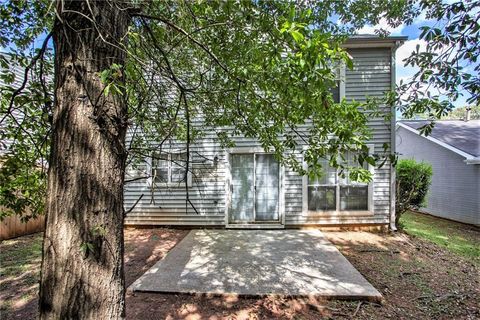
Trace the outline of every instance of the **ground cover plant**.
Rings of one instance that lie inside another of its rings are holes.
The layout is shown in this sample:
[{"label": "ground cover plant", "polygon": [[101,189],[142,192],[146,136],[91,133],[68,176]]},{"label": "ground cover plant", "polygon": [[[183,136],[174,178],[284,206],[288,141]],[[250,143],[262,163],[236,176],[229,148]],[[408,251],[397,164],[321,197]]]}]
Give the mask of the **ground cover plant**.
[{"label": "ground cover plant", "polygon": [[400,221],[404,232],[410,235],[422,238],[432,242],[438,245],[446,248],[450,251],[458,254],[480,266],[480,239],[478,238],[479,228],[449,220],[437,218],[426,214],[411,212],[406,212]]}]

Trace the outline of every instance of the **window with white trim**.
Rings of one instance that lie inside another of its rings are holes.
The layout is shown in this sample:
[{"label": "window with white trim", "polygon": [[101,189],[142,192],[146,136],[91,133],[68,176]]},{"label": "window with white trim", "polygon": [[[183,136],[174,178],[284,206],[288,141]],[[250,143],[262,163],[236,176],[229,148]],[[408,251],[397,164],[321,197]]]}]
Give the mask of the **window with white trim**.
[{"label": "window with white trim", "polygon": [[[369,211],[371,202],[372,192],[371,183],[357,182],[350,179],[348,170],[343,171],[345,177],[340,176],[340,170],[329,166],[328,160],[321,160],[321,164],[323,169],[323,174],[318,178],[307,178],[307,210],[312,212],[333,211]],[[348,166],[355,167],[360,166],[355,159],[353,154],[347,154],[346,161]],[[365,162],[364,168],[371,170]]]},{"label": "window with white trim", "polygon": [[[350,179],[348,170],[344,170],[345,177],[343,178],[339,177],[339,211],[365,211],[369,209],[368,207],[369,189],[368,183],[354,181]],[[350,167],[360,167],[359,163],[355,160],[353,154],[349,153],[347,156],[347,165]],[[363,169],[368,169],[368,165],[365,161],[364,164]]]},{"label": "window with white trim", "polygon": [[178,152],[176,153],[160,153],[155,155],[152,159],[151,168],[152,180],[157,184],[178,184],[185,183],[185,178],[187,178],[188,185],[191,185],[191,179],[190,172],[185,175],[186,170],[187,152]]},{"label": "window with white trim", "polygon": [[339,103],[345,96],[345,67],[346,69],[345,63],[339,63],[336,68],[336,84],[335,86],[330,88],[330,91],[332,95],[333,100],[335,103]]}]

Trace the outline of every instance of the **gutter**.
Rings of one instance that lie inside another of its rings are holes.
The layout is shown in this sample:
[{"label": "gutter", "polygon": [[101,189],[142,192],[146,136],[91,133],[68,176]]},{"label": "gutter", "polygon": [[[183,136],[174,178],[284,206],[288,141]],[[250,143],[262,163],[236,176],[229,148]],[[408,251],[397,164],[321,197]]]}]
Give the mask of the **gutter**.
[{"label": "gutter", "polygon": [[477,157],[473,158],[468,158],[465,160],[463,161],[468,165],[476,165],[480,164],[480,157]]},{"label": "gutter", "polygon": [[372,36],[370,37],[352,37],[347,39],[342,45],[343,48],[390,48],[394,51],[409,38],[405,36],[396,36],[384,37]]}]

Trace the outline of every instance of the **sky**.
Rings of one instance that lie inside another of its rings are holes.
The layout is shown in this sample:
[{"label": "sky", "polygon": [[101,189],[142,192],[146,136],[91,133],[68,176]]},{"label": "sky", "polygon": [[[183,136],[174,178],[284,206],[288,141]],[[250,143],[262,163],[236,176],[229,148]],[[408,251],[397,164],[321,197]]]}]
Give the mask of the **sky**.
[{"label": "sky", "polygon": [[[415,19],[411,25],[401,25],[395,28],[390,27],[386,21],[381,21],[377,26],[366,26],[358,31],[359,34],[375,34],[375,30],[381,28],[390,32],[392,36],[408,36],[408,40],[396,51],[396,80],[397,84],[403,79],[404,81],[414,75],[418,69],[413,67],[405,67],[403,60],[409,56],[415,50],[417,45],[420,45],[420,50],[426,47],[426,42],[419,39],[420,31],[420,26],[432,26],[437,22],[430,20],[426,20],[424,15],[421,15]],[[457,107],[461,107],[467,105],[466,101],[467,97],[465,95],[460,97],[453,103]]]}]

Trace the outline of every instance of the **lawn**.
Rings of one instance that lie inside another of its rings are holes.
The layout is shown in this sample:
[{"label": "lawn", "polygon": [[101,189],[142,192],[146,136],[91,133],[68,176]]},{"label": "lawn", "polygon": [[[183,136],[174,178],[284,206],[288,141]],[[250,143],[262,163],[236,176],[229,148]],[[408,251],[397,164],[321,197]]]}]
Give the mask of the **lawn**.
[{"label": "lawn", "polygon": [[465,257],[480,266],[480,235],[479,228],[448,220],[438,218],[425,214],[410,212],[406,212],[402,217],[400,222],[404,230],[407,234],[425,239],[445,248],[452,252]]},{"label": "lawn", "polygon": [[[480,265],[471,262],[471,258],[451,251],[449,247],[442,246],[420,237],[399,232],[392,234],[382,234],[363,232],[325,232],[326,236],[373,285],[382,293],[384,300],[382,305],[364,302],[348,301],[328,301],[311,298],[271,297],[243,298],[228,296],[200,296],[126,292],[127,319],[182,319],[186,320],[207,319],[353,319],[480,319]],[[0,242],[0,285],[0,319],[34,319],[37,313],[38,272],[40,265],[41,234]],[[126,229],[125,234],[125,272],[127,287],[156,262],[187,234],[186,230],[160,228],[156,229]],[[478,239],[480,231],[465,227],[472,239]],[[441,228],[443,222],[438,222],[437,226]],[[405,219],[411,221],[408,214]]]},{"label": "lawn", "polygon": [[[0,242],[0,315],[1,320],[4,314],[8,314],[10,310],[21,310],[33,300],[37,297],[39,270],[41,261],[42,236],[39,234],[35,234]],[[12,294],[12,288],[16,291]]]}]

